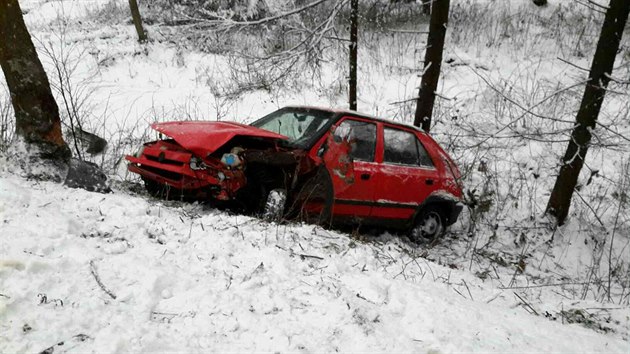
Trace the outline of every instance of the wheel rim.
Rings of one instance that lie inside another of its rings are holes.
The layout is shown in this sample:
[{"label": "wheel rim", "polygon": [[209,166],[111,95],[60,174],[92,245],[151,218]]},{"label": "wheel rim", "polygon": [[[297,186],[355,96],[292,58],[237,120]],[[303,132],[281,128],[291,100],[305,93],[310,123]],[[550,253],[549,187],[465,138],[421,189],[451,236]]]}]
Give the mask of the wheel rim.
[{"label": "wheel rim", "polygon": [[418,230],[421,236],[425,238],[432,238],[436,236],[440,231],[442,227],[441,217],[435,212],[431,212],[426,214],[422,220],[419,226]]}]

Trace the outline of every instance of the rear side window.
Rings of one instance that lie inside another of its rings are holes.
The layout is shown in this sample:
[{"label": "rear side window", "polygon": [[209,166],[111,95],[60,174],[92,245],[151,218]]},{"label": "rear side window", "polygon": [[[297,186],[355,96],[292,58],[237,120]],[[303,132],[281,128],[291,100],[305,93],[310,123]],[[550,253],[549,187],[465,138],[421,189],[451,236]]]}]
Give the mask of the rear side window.
[{"label": "rear side window", "polygon": [[366,161],[370,162],[374,161],[376,141],[376,124],[361,121],[351,120],[344,120],[335,130],[334,135],[335,141],[339,142],[347,138],[351,143],[351,150],[350,155],[355,160]]},{"label": "rear side window", "polygon": [[407,131],[386,127],[384,129],[384,154],[383,161],[384,163],[408,165],[413,166],[422,166],[433,167],[433,164],[426,150],[413,133]]}]

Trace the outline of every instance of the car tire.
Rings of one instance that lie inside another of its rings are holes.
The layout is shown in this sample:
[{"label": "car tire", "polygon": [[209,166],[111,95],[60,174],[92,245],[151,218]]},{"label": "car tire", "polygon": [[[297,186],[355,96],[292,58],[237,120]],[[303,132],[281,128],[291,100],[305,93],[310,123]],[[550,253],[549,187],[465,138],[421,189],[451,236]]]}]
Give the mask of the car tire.
[{"label": "car tire", "polygon": [[413,227],[410,234],[410,239],[416,243],[423,243],[432,242],[438,239],[444,234],[446,227],[445,218],[441,209],[436,206],[430,205],[424,207],[417,216]]},{"label": "car tire", "polygon": [[287,191],[281,188],[277,188],[269,191],[266,198],[265,202],[262,208],[261,215],[263,219],[267,221],[280,222],[283,218],[286,205],[287,201]]},{"label": "car tire", "polygon": [[160,198],[162,195],[164,190],[164,186],[152,180],[143,178],[145,189],[148,193],[150,195],[154,197]]}]

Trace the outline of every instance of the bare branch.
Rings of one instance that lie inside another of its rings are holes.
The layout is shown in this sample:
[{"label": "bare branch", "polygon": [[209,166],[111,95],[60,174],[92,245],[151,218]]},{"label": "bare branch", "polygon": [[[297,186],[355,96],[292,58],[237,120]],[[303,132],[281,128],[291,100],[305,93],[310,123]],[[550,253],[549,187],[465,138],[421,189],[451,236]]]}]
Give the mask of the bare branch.
[{"label": "bare branch", "polygon": [[90,270],[100,288],[108,295],[113,299],[116,299],[116,295],[114,294],[108,289],[105,286],[102,282],[97,272],[97,271],[94,260],[91,260],[89,264],[90,264]]}]

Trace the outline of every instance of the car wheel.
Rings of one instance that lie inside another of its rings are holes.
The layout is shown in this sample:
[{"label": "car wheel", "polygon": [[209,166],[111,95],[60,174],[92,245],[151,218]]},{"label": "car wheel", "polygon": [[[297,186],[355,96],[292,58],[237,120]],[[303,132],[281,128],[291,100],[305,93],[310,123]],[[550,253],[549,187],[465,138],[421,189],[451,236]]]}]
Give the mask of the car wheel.
[{"label": "car wheel", "polygon": [[418,215],[415,224],[411,232],[411,240],[417,243],[424,243],[433,241],[442,236],[445,230],[445,219],[440,209],[434,206],[426,206]]},{"label": "car wheel", "polygon": [[162,185],[152,180],[147,179],[143,178],[145,188],[149,195],[160,198],[164,189]]},{"label": "car wheel", "polygon": [[280,188],[272,189],[267,195],[267,197],[262,209],[262,218],[265,220],[278,222],[282,220],[287,200],[287,190]]}]

